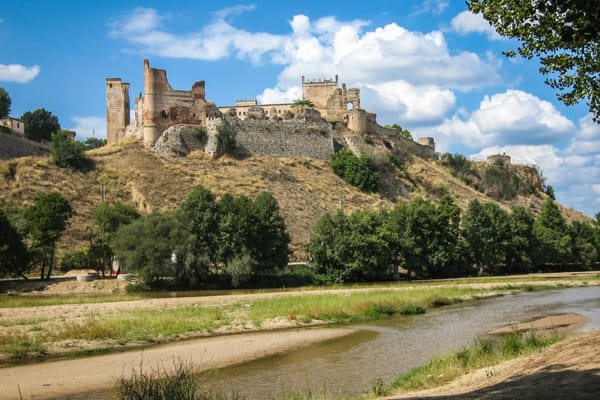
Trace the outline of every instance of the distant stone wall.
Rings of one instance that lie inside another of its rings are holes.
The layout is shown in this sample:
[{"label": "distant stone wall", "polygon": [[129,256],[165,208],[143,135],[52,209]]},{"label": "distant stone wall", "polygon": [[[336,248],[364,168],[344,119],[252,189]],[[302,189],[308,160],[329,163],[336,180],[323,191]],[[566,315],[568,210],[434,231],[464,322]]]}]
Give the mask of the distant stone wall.
[{"label": "distant stone wall", "polygon": [[236,132],[236,151],[241,155],[267,155],[279,157],[289,157],[298,156],[324,160],[328,160],[334,154],[333,138],[330,124],[325,122],[278,121],[258,120],[253,121],[233,119],[228,119],[227,123],[231,125]]},{"label": "distant stone wall", "polygon": [[40,156],[49,155],[50,151],[48,145],[43,144],[33,141],[31,141],[22,137],[11,134],[0,132],[0,159],[5,160],[18,157],[29,156]]}]

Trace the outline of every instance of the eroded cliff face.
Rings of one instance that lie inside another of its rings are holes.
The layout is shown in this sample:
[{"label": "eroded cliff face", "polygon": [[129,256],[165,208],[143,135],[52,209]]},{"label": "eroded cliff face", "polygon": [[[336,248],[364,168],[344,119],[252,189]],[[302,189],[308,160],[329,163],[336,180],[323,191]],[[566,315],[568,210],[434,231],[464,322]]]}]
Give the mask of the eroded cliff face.
[{"label": "eroded cliff face", "polygon": [[51,153],[48,145],[29,140],[23,137],[8,133],[0,132],[0,160],[7,160],[18,157],[31,156],[47,156]]}]

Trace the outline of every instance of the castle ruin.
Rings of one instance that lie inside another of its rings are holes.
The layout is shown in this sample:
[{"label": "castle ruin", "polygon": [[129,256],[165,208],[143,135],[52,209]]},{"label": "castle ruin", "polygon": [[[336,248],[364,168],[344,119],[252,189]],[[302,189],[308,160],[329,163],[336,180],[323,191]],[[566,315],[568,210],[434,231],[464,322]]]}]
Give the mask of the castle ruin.
[{"label": "castle ruin", "polygon": [[[267,104],[258,104],[255,99],[238,99],[233,106],[217,106],[212,102],[206,100],[205,81],[196,81],[189,90],[177,90],[172,88],[167,79],[166,70],[151,68],[148,60],[144,60],[144,93],[135,99],[135,119],[130,124],[129,84],[122,82],[120,78],[106,78],[107,134],[108,143],[116,142],[126,135],[133,135],[143,140],[146,146],[164,148],[164,141],[174,141],[172,132],[175,128],[179,136],[201,129],[207,133],[208,139],[202,149],[212,155],[216,155],[216,135],[219,125],[228,124],[236,131],[236,142],[244,154],[262,154],[276,156],[304,156],[327,160],[334,152],[334,132],[357,136],[372,135],[397,136],[395,130],[380,126],[376,120],[376,114],[360,108],[360,90],[356,88],[346,88],[346,84],[339,85],[338,76],[333,79],[309,80],[302,76],[302,99],[311,102],[313,107],[303,107],[293,103]],[[435,146],[431,137],[422,141],[409,143],[417,149],[417,154],[428,157],[434,154]],[[190,147],[178,138],[178,146]]]}]

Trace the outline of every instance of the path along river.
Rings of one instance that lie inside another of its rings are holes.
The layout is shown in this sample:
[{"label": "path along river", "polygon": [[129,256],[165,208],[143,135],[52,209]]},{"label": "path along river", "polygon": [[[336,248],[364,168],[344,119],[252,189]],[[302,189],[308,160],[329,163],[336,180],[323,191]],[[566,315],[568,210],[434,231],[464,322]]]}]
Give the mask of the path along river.
[{"label": "path along river", "polygon": [[[350,396],[365,392],[380,378],[383,382],[390,382],[399,374],[426,361],[435,356],[444,354],[470,343],[476,338],[497,327],[552,314],[575,313],[589,318],[591,322],[584,326],[585,330],[600,329],[600,287],[586,287],[520,294],[469,302],[432,310],[422,315],[407,317],[396,317],[383,321],[357,326],[358,332],[287,353],[269,357],[219,370],[204,377],[208,384],[220,387],[228,393],[233,388],[245,399],[279,399],[283,391],[312,389],[318,391],[326,391]],[[63,399],[93,399],[114,397],[106,392],[100,392],[61,397]]]}]

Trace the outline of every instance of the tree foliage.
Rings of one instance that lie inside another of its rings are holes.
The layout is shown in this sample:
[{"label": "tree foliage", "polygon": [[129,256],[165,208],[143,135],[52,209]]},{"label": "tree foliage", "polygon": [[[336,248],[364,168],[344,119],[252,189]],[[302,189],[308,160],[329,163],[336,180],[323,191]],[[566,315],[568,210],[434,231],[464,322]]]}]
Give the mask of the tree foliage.
[{"label": "tree foliage", "polygon": [[391,125],[384,125],[384,127],[392,129],[394,129],[397,133],[399,135],[412,140],[412,136],[411,132],[407,129],[403,128],[403,127],[396,123],[395,123]]},{"label": "tree foliage", "polygon": [[236,133],[234,129],[229,125],[225,123],[217,126],[217,132],[216,136],[217,144],[216,150],[218,155],[228,154],[232,155],[236,148]]},{"label": "tree foliage", "polygon": [[516,207],[510,214],[494,202],[483,203],[473,200],[461,220],[460,210],[446,194],[437,204],[418,198],[408,203],[397,203],[393,209],[379,212],[360,210],[347,215],[341,212],[322,215],[313,228],[307,248],[309,264],[313,271],[324,276],[327,281],[336,282],[386,280],[402,275],[408,278],[438,278],[473,275],[492,275],[530,272],[534,264],[540,271],[561,268],[571,268],[575,265],[591,265],[600,261],[600,226],[581,222],[566,225],[556,205],[549,200],[536,218],[522,207]]},{"label": "tree foliage", "polygon": [[32,111],[34,112],[29,111],[25,112],[20,118],[25,126],[25,136],[29,139],[37,141],[41,141],[43,140],[50,141],[52,133],[56,133],[61,129],[58,118],[49,111],[42,108]]},{"label": "tree foliage", "polygon": [[331,162],[332,168],[335,174],[339,176],[350,184],[357,187],[361,190],[367,192],[376,192],[379,188],[379,176],[375,167],[371,159],[366,155],[357,156],[350,150],[344,148],[333,155]]},{"label": "tree foliage", "polygon": [[[585,99],[596,122],[600,121],[600,65],[597,60],[600,52],[600,9],[596,2],[580,0],[564,0],[560,1],[546,0],[525,1],[521,0],[468,0],[467,4],[470,10],[483,16],[496,30],[501,35],[519,40],[520,44],[518,51],[519,55],[528,59],[539,57],[541,62],[540,72],[547,76],[546,83],[558,91],[558,98],[568,106]],[[507,50],[506,55],[515,56],[515,52]]]},{"label": "tree foliage", "polygon": [[41,279],[49,279],[52,273],[55,262],[56,244],[57,241],[66,227],[68,219],[71,217],[73,211],[67,200],[59,192],[53,192],[48,194],[39,196],[35,199],[33,204],[25,209],[23,213],[24,224],[30,243],[30,248],[34,262],[39,266]]},{"label": "tree foliage", "polygon": [[85,168],[88,161],[84,153],[86,149],[85,145],[79,141],[73,140],[67,131],[61,130],[52,134],[51,137],[52,142],[50,147],[51,155],[51,161],[56,165],[63,168],[78,170]]},{"label": "tree foliage", "polygon": [[4,88],[0,87],[0,119],[6,117],[10,114],[11,106],[12,103],[9,94]]},{"label": "tree foliage", "polygon": [[83,143],[85,147],[86,150],[98,148],[106,145],[107,144],[107,140],[105,139],[101,139],[93,137],[88,137]]},{"label": "tree foliage", "polygon": [[0,208],[0,276],[13,275],[25,276],[29,269],[30,255],[24,243],[21,235],[13,225],[4,211]]}]

